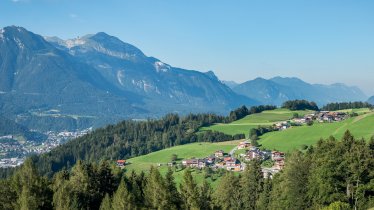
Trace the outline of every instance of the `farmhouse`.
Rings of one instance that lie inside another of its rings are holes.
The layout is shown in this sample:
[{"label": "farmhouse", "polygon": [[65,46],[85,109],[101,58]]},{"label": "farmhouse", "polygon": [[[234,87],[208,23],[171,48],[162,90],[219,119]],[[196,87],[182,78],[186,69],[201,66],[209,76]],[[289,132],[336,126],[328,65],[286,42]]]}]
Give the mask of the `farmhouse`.
[{"label": "farmhouse", "polygon": [[198,159],[187,159],[182,161],[182,165],[189,167],[198,167]]},{"label": "farmhouse", "polygon": [[224,160],[226,167],[228,167],[235,166],[237,163],[238,162],[236,158],[229,157],[225,157]]},{"label": "farmhouse", "polygon": [[283,122],[278,123],[277,122],[274,126],[275,129],[281,131],[281,130],[285,130],[289,128],[290,127],[290,123],[286,121]]},{"label": "farmhouse", "polygon": [[241,164],[233,164],[235,165],[226,166],[226,168],[228,171],[232,171],[239,172],[243,170],[243,168]]},{"label": "farmhouse", "polygon": [[215,157],[223,157],[224,155],[224,151],[223,150],[219,150],[215,152]]},{"label": "farmhouse", "polygon": [[246,141],[242,142],[240,142],[238,146],[238,149],[244,149],[252,145],[248,142]]},{"label": "farmhouse", "polygon": [[284,159],[279,159],[275,161],[273,168],[278,170],[282,170],[284,168],[285,162],[284,164]]},{"label": "farmhouse", "polygon": [[125,166],[126,162],[126,160],[117,160],[116,164],[117,164],[118,167],[122,167]]},{"label": "farmhouse", "polygon": [[245,154],[244,154],[239,155],[244,158],[245,161],[249,161],[254,159],[265,160],[269,158],[271,154],[271,152],[267,150],[261,150],[257,147],[251,146],[249,150],[247,150]]},{"label": "farmhouse", "polygon": [[206,159],[187,159],[182,161],[182,165],[186,166],[187,167],[191,167],[202,168],[206,167]]},{"label": "farmhouse", "polygon": [[321,111],[320,113],[319,111],[317,118],[319,122],[338,122],[347,119],[348,115],[346,113],[340,112],[335,112]]},{"label": "farmhouse", "polygon": [[272,151],[271,155],[271,159],[274,161],[279,160],[284,160],[285,156],[286,155],[282,152],[276,151]]},{"label": "farmhouse", "polygon": [[213,164],[214,163],[216,159],[214,155],[212,155],[206,158],[206,162],[209,164]]},{"label": "farmhouse", "polygon": [[256,150],[250,150],[248,151],[247,151],[244,157],[245,162],[246,161],[249,161],[255,159],[263,159],[262,154],[262,153]]},{"label": "farmhouse", "polygon": [[293,122],[297,124],[301,124],[299,125],[304,124],[305,124],[310,122],[314,120],[313,119],[312,117],[304,117],[302,118],[297,118],[293,119]]}]

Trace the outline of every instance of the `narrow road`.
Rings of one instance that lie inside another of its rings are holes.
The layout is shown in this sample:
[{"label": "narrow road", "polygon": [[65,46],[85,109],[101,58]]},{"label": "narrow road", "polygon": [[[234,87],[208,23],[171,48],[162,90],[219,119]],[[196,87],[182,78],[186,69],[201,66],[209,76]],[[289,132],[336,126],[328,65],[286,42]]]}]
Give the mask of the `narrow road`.
[{"label": "narrow road", "polygon": [[238,148],[238,146],[237,146],[233,148],[229,153],[230,156],[233,157],[233,155]]}]

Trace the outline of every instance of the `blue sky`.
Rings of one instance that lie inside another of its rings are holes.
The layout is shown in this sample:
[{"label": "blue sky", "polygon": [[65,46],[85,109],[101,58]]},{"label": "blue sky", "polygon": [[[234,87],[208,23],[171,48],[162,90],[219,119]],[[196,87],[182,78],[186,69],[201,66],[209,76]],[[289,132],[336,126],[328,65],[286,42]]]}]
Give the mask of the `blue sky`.
[{"label": "blue sky", "polygon": [[358,86],[369,95],[374,95],[374,1],[348,0],[293,0],[256,0],[190,0],[186,1],[176,0],[82,0],[0,0],[0,27],[11,25],[18,25],[36,33],[49,36],[54,35],[64,38],[72,38],[101,31],[118,37],[123,41],[133,44],[142,50],[146,55],[155,57],[174,66],[202,71],[213,70],[220,79],[241,82],[259,77],[270,78],[276,76],[295,76],[312,83],[329,84],[339,82]]}]

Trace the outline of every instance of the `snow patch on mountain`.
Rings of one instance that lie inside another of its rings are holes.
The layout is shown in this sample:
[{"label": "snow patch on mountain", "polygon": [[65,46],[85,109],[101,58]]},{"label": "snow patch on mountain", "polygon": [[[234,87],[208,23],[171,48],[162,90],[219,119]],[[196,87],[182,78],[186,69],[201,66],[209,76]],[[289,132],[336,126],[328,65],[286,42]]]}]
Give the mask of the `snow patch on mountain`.
[{"label": "snow patch on mountain", "polygon": [[85,44],[87,42],[83,39],[77,38],[75,39],[70,39],[65,41],[65,46],[70,49],[70,48],[74,48],[73,47]]},{"label": "snow patch on mountain", "polygon": [[52,52],[48,52],[46,53],[38,53],[38,55],[47,56],[52,56],[56,57],[59,56]]},{"label": "snow patch on mountain", "polygon": [[98,44],[93,46],[93,49],[101,53],[111,56],[116,57],[121,59],[125,59],[127,60],[136,57],[136,54],[132,54],[119,52],[115,51],[109,50],[100,44]]},{"label": "snow patch on mountain", "polygon": [[156,61],[154,64],[154,66],[157,72],[165,72],[169,71],[171,67],[168,65],[160,61]]},{"label": "snow patch on mountain", "polygon": [[110,65],[106,64],[100,64],[96,66],[99,68],[105,69],[109,69],[112,67]]},{"label": "snow patch on mountain", "polygon": [[21,42],[21,40],[15,37],[14,36],[14,40],[20,49],[24,49],[25,45]]},{"label": "snow patch on mountain", "polygon": [[123,70],[119,70],[117,73],[117,79],[119,83],[123,86],[125,85],[122,79],[124,78],[124,74]]},{"label": "snow patch on mountain", "polygon": [[3,40],[4,38],[4,33],[5,31],[2,27],[0,30],[0,39]]}]

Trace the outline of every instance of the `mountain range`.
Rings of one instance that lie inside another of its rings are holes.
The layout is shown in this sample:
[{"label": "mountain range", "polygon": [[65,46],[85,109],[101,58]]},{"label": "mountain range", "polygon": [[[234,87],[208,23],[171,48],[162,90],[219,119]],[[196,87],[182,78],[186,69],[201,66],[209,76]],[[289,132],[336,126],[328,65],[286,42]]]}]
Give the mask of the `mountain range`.
[{"label": "mountain range", "polygon": [[323,85],[313,85],[296,78],[285,78],[277,77],[267,80],[259,78],[240,84],[233,82],[220,81],[212,71],[206,72],[177,68],[163,62],[156,58],[147,56],[139,49],[103,32],[66,40],[55,37],[44,37],[17,26],[11,26],[0,29],[0,114],[20,124],[33,129],[56,130],[83,128],[90,126],[98,126],[130,118],[152,118],[161,116],[167,113],[174,112],[183,114],[191,112],[212,112],[226,115],[231,110],[243,104],[249,106],[263,104],[271,104],[280,105],[283,101],[291,99],[303,99],[312,100],[321,105],[329,102],[361,100],[367,100],[366,96],[357,87],[349,87],[343,84]]},{"label": "mountain range", "polygon": [[298,99],[304,99],[316,102],[317,104],[322,105],[333,102],[361,101],[365,101],[367,97],[358,87],[350,87],[340,83],[330,85],[312,84],[307,83],[297,78],[289,78],[275,77],[270,79],[257,78],[234,86],[233,89],[236,93],[241,94],[254,99],[263,104],[281,105],[284,101]]},{"label": "mountain range", "polygon": [[211,72],[205,73],[173,67],[155,58],[146,56],[137,48],[103,32],[69,40],[63,40],[56,38],[44,38],[21,27],[11,26],[0,30],[0,114],[33,128],[45,124],[57,126],[60,128],[81,127],[91,124],[101,125],[127,118],[143,118],[160,116],[170,112],[186,113],[191,112],[209,112],[224,113],[231,109],[243,104],[252,105],[259,102],[237,94],[224,84]]}]

